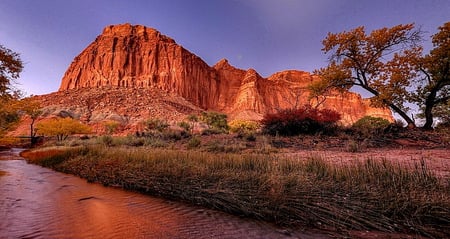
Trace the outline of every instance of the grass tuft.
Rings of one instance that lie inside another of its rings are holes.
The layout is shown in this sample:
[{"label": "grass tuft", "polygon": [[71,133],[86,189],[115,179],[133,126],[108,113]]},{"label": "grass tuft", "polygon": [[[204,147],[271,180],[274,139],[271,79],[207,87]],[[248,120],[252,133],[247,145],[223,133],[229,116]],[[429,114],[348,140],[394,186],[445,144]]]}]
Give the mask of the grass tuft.
[{"label": "grass tuft", "polygon": [[80,176],[88,180],[173,199],[185,201],[232,213],[292,226],[311,226],[319,228],[336,228],[336,230],[373,230],[387,232],[403,232],[432,237],[448,237],[450,230],[450,186],[435,175],[428,169],[424,161],[406,168],[386,160],[380,161],[369,159],[345,166],[332,164],[317,156],[305,158],[281,158],[272,154],[245,154],[201,152],[192,150],[185,151],[149,148],[92,146],[83,147],[50,149],[25,152],[23,156],[35,163]]}]

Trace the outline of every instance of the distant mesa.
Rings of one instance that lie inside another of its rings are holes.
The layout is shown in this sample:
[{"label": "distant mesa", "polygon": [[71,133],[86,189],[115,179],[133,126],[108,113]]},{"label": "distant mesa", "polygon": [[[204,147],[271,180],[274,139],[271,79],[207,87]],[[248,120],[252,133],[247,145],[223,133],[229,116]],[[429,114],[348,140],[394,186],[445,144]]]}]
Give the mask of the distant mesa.
[{"label": "distant mesa", "polygon": [[[179,45],[172,39],[149,27],[138,25],[123,24],[107,26],[97,38],[72,61],[63,78],[58,92],[38,97],[46,107],[49,115],[63,111],[92,124],[111,118],[119,119],[128,124],[133,124],[147,117],[162,117],[175,120],[180,119],[193,112],[204,110],[212,110],[228,114],[230,119],[243,119],[260,120],[265,113],[274,112],[278,109],[289,108],[300,102],[301,105],[308,103],[308,93],[307,86],[319,78],[305,71],[291,70],[279,72],[266,78],[262,77],[254,69],[242,70],[234,67],[224,58],[211,67],[200,58]],[[392,121],[392,115],[389,109],[371,107],[368,99],[362,99],[360,95],[350,92],[336,93],[329,96],[320,107],[338,110],[343,116],[342,123],[347,124],[352,123],[364,116],[369,115],[386,118]],[[80,97],[85,97],[80,102]]]}]

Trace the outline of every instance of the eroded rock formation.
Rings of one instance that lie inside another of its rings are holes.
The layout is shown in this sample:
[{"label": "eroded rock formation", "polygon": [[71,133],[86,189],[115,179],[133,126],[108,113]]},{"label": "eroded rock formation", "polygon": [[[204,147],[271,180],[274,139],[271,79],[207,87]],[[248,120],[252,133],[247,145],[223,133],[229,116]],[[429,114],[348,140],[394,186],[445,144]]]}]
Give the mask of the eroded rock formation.
[{"label": "eroded rock formation", "polygon": [[[292,70],[276,73],[267,78],[262,77],[253,69],[246,70],[238,69],[230,65],[226,59],[220,61],[211,67],[200,58],[179,45],[172,39],[151,28],[137,25],[124,24],[106,27],[101,34],[79,55],[73,61],[63,77],[59,94],[75,90],[111,87],[115,89],[138,89],[145,91],[159,91],[184,98],[190,104],[205,110],[213,110],[227,113],[232,119],[238,118],[259,120],[265,113],[274,112],[279,109],[298,106],[309,103],[307,86],[318,78],[306,72]],[[372,115],[392,120],[391,112],[387,109],[371,107],[368,100],[362,99],[359,94],[348,92],[342,93],[336,92],[327,97],[321,107],[338,110],[343,116],[342,122],[347,125],[366,115]],[[136,117],[152,117],[151,113],[135,112]],[[90,115],[85,121],[95,121],[101,118]],[[141,102],[149,107],[161,107],[148,102]],[[136,95],[128,95],[123,97],[140,97]],[[123,112],[114,112],[121,117]],[[126,107],[138,107],[135,105],[126,105]],[[108,111],[100,108],[99,112]],[[123,94],[130,94],[125,90]]]}]

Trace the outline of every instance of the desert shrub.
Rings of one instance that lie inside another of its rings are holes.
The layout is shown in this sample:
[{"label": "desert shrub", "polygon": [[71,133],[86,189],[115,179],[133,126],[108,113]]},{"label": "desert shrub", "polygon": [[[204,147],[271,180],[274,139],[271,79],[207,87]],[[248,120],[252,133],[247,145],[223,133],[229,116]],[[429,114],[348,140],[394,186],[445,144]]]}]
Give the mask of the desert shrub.
[{"label": "desert shrub", "polygon": [[340,114],[335,111],[327,109],[316,109],[306,105],[305,107],[296,109],[287,109],[271,114],[266,114],[261,122],[263,126],[263,133],[274,135],[292,136],[302,134],[306,134],[327,133],[335,128],[337,123],[341,118]]},{"label": "desert shrub", "polygon": [[200,116],[200,120],[208,125],[210,129],[211,129],[222,132],[223,133],[227,132],[229,128],[228,126],[227,119],[227,115],[225,114],[220,113],[216,112],[208,111],[207,112],[203,112]]},{"label": "desert shrub", "polygon": [[137,147],[139,146],[143,146],[145,143],[145,138],[136,137],[132,135],[129,135],[125,137],[120,137],[116,138],[116,140],[117,144],[131,146]]},{"label": "desert shrub", "polygon": [[156,118],[151,118],[153,119],[148,119],[143,122],[143,123],[145,130],[146,131],[151,133],[156,132],[162,132],[166,130],[169,126],[169,124],[164,120],[163,120]]},{"label": "desert shrub", "polygon": [[224,143],[217,140],[215,140],[208,143],[207,142],[206,148],[208,152],[225,152],[225,147]]},{"label": "desert shrub", "polygon": [[144,146],[147,146],[155,148],[164,148],[168,146],[168,143],[158,137],[145,137],[143,143],[144,141]]},{"label": "desert shrub", "polygon": [[103,124],[106,134],[114,134],[119,129],[120,123],[116,121],[110,120],[103,122]]},{"label": "desert shrub", "polygon": [[175,130],[169,129],[171,130],[166,130],[166,131],[162,133],[160,138],[161,138],[164,140],[175,140],[175,141],[190,137],[190,133],[186,131],[182,130]]},{"label": "desert shrub", "polygon": [[441,135],[443,141],[449,143],[450,141],[450,122],[441,122],[443,123],[439,123],[435,128],[435,131]]},{"label": "desert shrub", "polygon": [[203,135],[211,135],[224,133],[224,131],[219,129],[213,128],[207,128],[209,129],[205,129],[200,133]]},{"label": "desert shrub", "polygon": [[180,126],[184,131],[189,132],[193,129],[191,128],[193,128],[191,124],[185,121],[181,121],[183,122],[179,122],[178,124],[179,128]]},{"label": "desert shrub", "polygon": [[190,139],[187,144],[187,148],[190,149],[197,148],[201,145],[201,141],[198,137],[194,137]]},{"label": "desert shrub", "polygon": [[404,122],[398,119],[396,121],[390,124],[385,128],[384,129],[384,133],[385,133],[389,134],[394,135],[404,132],[406,130],[407,130],[406,126]]},{"label": "desert shrub", "polygon": [[97,138],[99,143],[100,143],[108,147],[113,146],[113,137],[109,135],[104,135],[102,136],[98,138]]},{"label": "desert shrub", "polygon": [[245,149],[245,145],[243,145],[238,143],[234,144],[229,144],[228,142],[224,142],[219,140],[215,140],[210,142],[205,145],[208,152],[223,153],[236,153],[241,151]]},{"label": "desert shrub", "polygon": [[391,124],[388,120],[378,117],[366,116],[360,119],[352,125],[351,130],[355,133],[366,138],[370,138],[374,136],[375,135],[379,135],[384,132],[384,130],[388,128]]},{"label": "desert shrub", "polygon": [[237,133],[239,137],[243,137],[247,138],[247,136],[252,135],[254,135],[258,129],[260,127],[258,123],[254,121],[244,120],[233,120],[233,121],[229,123],[229,130],[234,133]]}]

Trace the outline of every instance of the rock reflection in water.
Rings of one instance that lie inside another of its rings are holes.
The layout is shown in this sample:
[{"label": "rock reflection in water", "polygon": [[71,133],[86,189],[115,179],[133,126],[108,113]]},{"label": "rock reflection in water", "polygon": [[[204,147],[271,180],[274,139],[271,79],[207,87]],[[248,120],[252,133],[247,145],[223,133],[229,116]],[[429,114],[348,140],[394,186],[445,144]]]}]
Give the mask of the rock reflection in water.
[{"label": "rock reflection in water", "polygon": [[[28,164],[23,160],[0,160],[0,171],[4,172],[0,178],[0,238],[314,238],[327,236],[284,231],[269,224],[240,218],[223,213],[198,207],[168,201],[118,189],[104,187],[97,184],[90,184],[81,179],[37,166]],[[11,153],[0,152],[0,158],[18,159],[16,155],[11,158]]]}]

